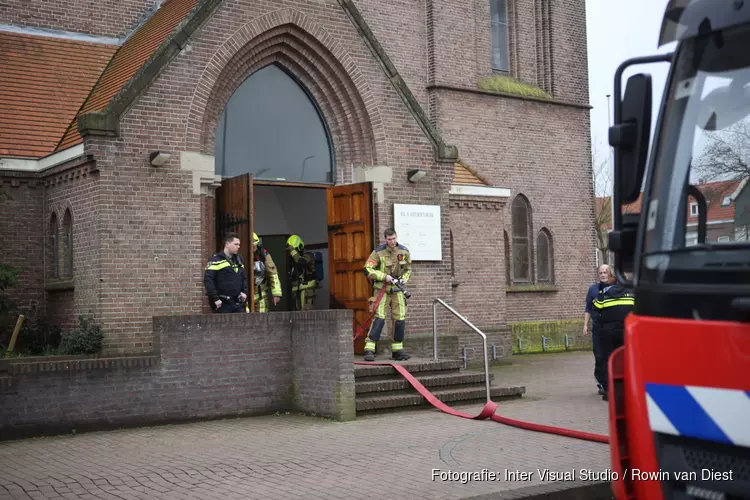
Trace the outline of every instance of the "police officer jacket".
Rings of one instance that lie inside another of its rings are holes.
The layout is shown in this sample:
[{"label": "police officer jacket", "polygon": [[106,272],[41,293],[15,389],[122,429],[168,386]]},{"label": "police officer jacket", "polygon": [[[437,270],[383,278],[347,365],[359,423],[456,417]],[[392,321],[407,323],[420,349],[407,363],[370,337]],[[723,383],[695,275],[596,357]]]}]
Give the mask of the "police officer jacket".
[{"label": "police officer jacket", "polygon": [[404,246],[398,243],[395,248],[391,249],[387,244],[382,244],[376,248],[370,255],[367,260],[364,268],[364,272],[367,277],[375,282],[373,286],[376,290],[382,288],[386,276],[389,275],[394,278],[400,278],[406,283],[411,276],[411,264],[410,251]]},{"label": "police officer jacket", "polygon": [[624,331],[624,323],[626,316],[633,310],[635,298],[631,290],[618,284],[614,284],[601,289],[598,296],[594,301],[593,306],[599,313],[598,321],[599,325],[599,330],[601,335],[614,334],[622,334]]},{"label": "police officer jacket", "polygon": [[226,300],[227,297],[234,299],[238,297],[241,292],[248,294],[248,285],[245,273],[244,265],[240,256],[236,255],[230,258],[223,252],[219,252],[212,257],[207,264],[204,275],[204,285],[208,296],[213,303],[217,300]]}]

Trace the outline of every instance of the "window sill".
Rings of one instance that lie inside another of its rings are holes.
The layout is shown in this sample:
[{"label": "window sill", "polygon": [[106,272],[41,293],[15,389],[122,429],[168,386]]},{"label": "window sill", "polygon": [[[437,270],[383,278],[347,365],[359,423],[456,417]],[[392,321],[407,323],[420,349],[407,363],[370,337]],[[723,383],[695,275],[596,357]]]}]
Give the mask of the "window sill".
[{"label": "window sill", "polygon": [[74,289],[74,280],[71,276],[70,278],[60,278],[48,281],[45,286],[45,291],[65,291]]},{"label": "window sill", "polygon": [[539,284],[537,285],[511,285],[506,289],[506,293],[528,293],[551,292],[557,292],[558,288],[553,284]]}]

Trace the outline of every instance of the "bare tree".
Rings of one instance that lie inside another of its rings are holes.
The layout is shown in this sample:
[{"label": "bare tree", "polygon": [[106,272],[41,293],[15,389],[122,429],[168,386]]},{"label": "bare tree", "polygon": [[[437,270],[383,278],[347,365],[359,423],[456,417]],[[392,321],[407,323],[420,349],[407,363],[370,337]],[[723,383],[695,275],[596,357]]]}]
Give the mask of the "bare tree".
[{"label": "bare tree", "polygon": [[594,190],[595,196],[595,226],[597,242],[597,249],[600,264],[609,264],[608,233],[612,225],[612,186],[613,176],[612,167],[605,157],[603,160],[595,144],[592,147],[592,158]]},{"label": "bare tree", "polygon": [[695,173],[704,181],[725,180],[750,177],[750,123],[745,119],[725,129],[714,132],[706,132],[705,136],[708,141],[706,146],[693,165]]}]

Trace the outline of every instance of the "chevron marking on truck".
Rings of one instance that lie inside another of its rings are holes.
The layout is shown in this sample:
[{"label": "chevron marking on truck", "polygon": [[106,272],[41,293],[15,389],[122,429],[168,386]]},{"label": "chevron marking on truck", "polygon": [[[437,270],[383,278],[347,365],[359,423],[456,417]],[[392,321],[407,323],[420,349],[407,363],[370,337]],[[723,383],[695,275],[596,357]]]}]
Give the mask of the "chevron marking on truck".
[{"label": "chevron marking on truck", "polygon": [[651,429],[656,432],[707,440],[730,444],[750,447],[750,391],[737,390],[721,388],[646,383],[648,415]]}]

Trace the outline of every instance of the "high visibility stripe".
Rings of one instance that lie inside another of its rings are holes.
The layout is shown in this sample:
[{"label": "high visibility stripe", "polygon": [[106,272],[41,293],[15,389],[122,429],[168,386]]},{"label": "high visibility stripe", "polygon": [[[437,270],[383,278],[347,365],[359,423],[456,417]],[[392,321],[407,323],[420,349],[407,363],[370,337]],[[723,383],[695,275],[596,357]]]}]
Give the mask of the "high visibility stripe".
[{"label": "high visibility stripe", "polygon": [[364,350],[370,351],[374,351],[376,347],[375,343],[371,341],[367,340],[365,344]]},{"label": "high visibility stripe", "polygon": [[634,305],[634,298],[622,298],[618,299],[609,299],[602,301],[595,300],[593,304],[597,309],[608,308],[608,307]]},{"label": "high visibility stripe", "polygon": [[392,343],[391,349],[395,351],[396,350],[402,350],[403,348],[403,343]]},{"label": "high visibility stripe", "polygon": [[380,301],[377,308],[376,317],[383,319],[385,319],[386,309],[387,304],[387,300],[384,296]]},{"label": "high visibility stripe", "polygon": [[315,281],[311,281],[309,282],[303,283],[302,285],[296,284],[292,286],[292,292],[296,292],[300,290],[305,290],[312,289],[317,287],[317,282]]},{"label": "high visibility stripe", "polygon": [[281,288],[280,281],[277,275],[273,275],[272,283],[273,281],[272,294],[275,296],[281,296],[282,294]]},{"label": "high visibility stripe", "polygon": [[406,306],[405,299],[403,293],[399,293],[396,297],[399,305],[397,318],[394,319],[398,320],[405,320],[406,310]]},{"label": "high visibility stripe", "polygon": [[219,262],[213,263],[207,267],[207,270],[213,270],[215,271],[223,269],[230,266],[231,265],[229,262],[225,261],[221,261]]}]

